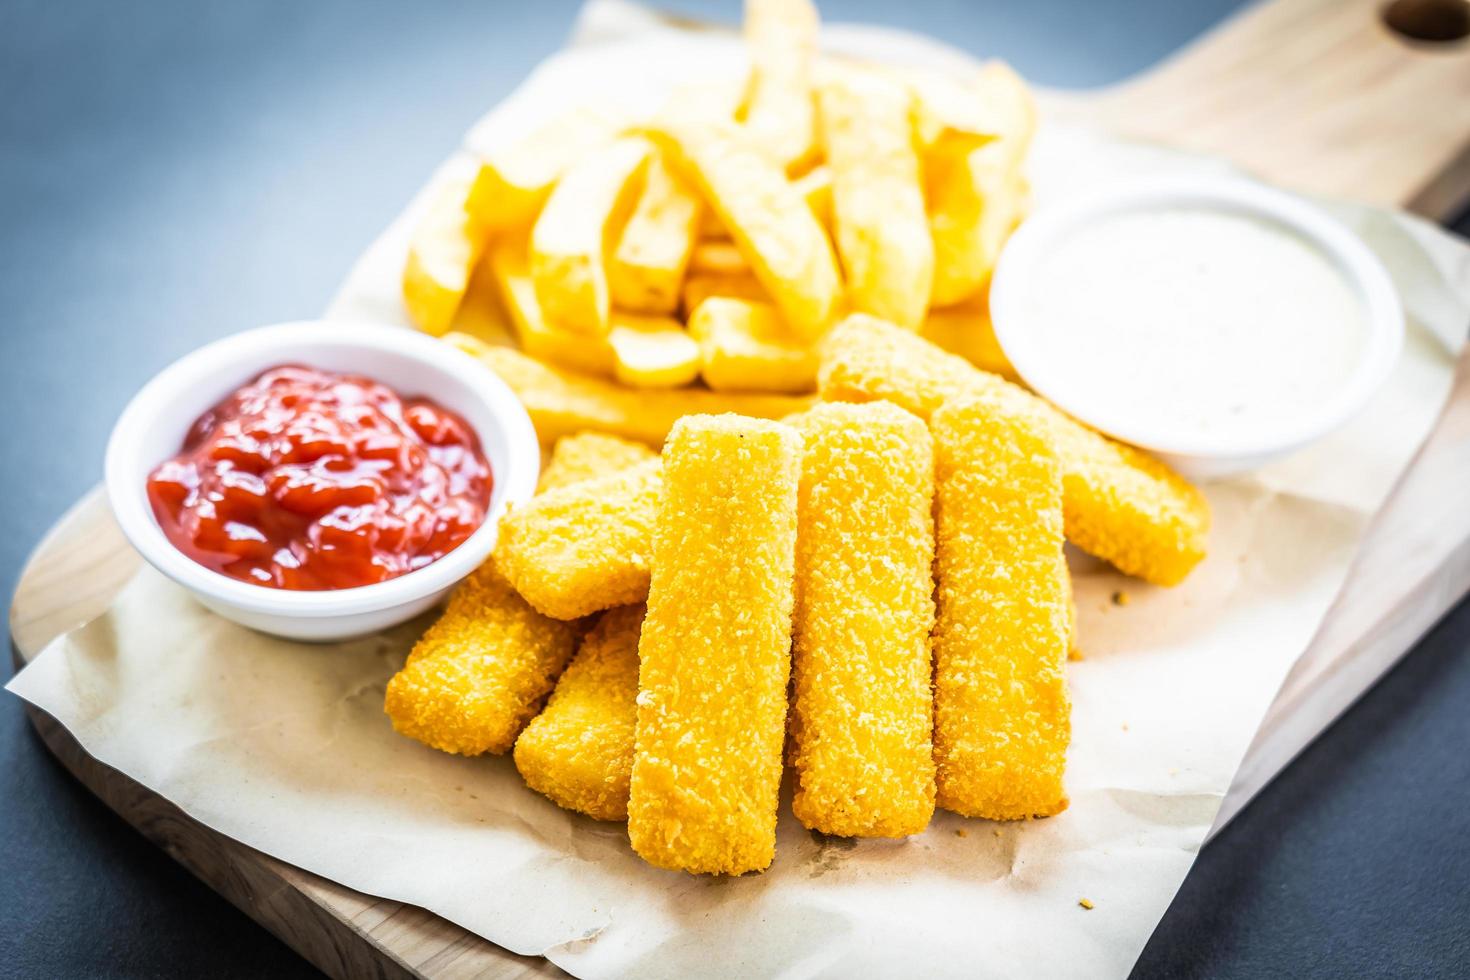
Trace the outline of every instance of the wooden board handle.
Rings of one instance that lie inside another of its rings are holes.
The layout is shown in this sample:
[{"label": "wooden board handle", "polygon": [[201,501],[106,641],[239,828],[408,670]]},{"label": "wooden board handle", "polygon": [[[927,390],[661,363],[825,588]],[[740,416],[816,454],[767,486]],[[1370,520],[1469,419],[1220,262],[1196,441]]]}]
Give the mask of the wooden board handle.
[{"label": "wooden board handle", "polygon": [[1383,19],[1385,0],[1270,0],[1250,7],[1144,75],[1086,98],[1081,107],[1093,120],[1123,134],[1226,157],[1267,180],[1306,192],[1407,208],[1439,221],[1452,216],[1470,199],[1470,41],[1429,44],[1411,42],[1390,30]]}]

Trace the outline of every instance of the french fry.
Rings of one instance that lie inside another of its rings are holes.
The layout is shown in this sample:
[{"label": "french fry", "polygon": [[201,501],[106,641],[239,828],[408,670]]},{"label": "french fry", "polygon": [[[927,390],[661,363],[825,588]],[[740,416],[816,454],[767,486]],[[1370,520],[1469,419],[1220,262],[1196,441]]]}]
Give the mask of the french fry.
[{"label": "french fry", "polygon": [[639,390],[559,369],[507,347],[492,347],[466,335],[450,333],[444,339],[488,364],[513,390],[527,410],[543,443],[583,430],[605,431],[660,448],[674,422],[683,415],[730,413],[776,420],[810,406],[812,399],[785,395],[722,393],[699,389]]},{"label": "french fry", "polygon": [[815,167],[792,182],[820,223],[825,227],[830,227],[832,220],[832,174],[830,168],[824,165]]},{"label": "french fry", "polygon": [[919,152],[924,155],[936,152],[960,152],[977,148],[995,140],[1003,126],[1003,118],[998,117],[996,109],[977,96],[974,85],[949,73],[934,69],[908,67],[896,73],[914,92],[914,135]]},{"label": "french fry", "polygon": [[778,423],[726,415],[683,418],[670,434],[664,457],[665,484],[655,529],[653,575],[639,648],[641,662],[628,829],[633,850],[653,865],[697,873],[739,874],[768,867],[773,857],[787,708],[801,439],[794,429]]},{"label": "french fry", "polygon": [[819,26],[818,10],[807,0],[745,0],[744,34],[752,66],[745,97],[738,113],[749,140],[783,171],[792,174],[806,168],[818,154],[811,94],[811,76]]},{"label": "french fry", "polygon": [[596,477],[609,475],[655,458],[657,454],[643,444],[607,434],[590,431],[582,431],[556,440],[547,466],[543,469],[538,482],[538,494]]},{"label": "french fry", "polygon": [[613,305],[630,312],[646,314],[673,314],[678,306],[680,289],[695,243],[703,207],[694,191],[670,170],[660,154],[655,154],[649,161],[641,194],[623,229],[608,266],[608,278]]},{"label": "french fry", "polygon": [[[749,265],[733,244],[729,232],[710,208],[702,209],[697,244],[691,256],[688,270],[691,275],[707,272],[728,273],[737,268],[749,272]],[[826,165],[818,165],[791,182],[821,224],[825,227],[831,223],[831,171]]]},{"label": "french fry", "polygon": [[[689,265],[690,274],[702,272],[729,272],[736,268],[734,257],[739,256],[738,269],[749,271],[749,266],[731,242],[729,234],[716,218],[701,228],[700,242],[696,246]],[[832,180],[830,168],[821,164],[791,182],[819,222],[825,227],[831,224],[832,202]],[[701,250],[714,249],[702,256]],[[706,216],[713,213],[706,209]],[[711,266],[711,259],[717,260]]]},{"label": "french fry", "polygon": [[548,323],[543,314],[527,265],[525,242],[507,238],[494,244],[488,257],[501,297],[521,348],[531,356],[577,370],[600,375],[612,375],[617,360],[612,347],[605,337],[575,333]]},{"label": "french fry", "polygon": [[638,194],[652,149],[648,141],[638,137],[624,137],[595,150],[569,168],[555,186],[534,225],[530,239],[529,264],[537,298],[547,321],[559,327],[593,335],[607,333],[611,304],[606,265],[607,240],[620,228]]},{"label": "french fry", "polygon": [[[746,84],[729,85],[721,83],[693,83],[680,86],[671,95],[659,116],[663,120],[682,125],[704,125],[713,122],[721,124],[733,124],[737,112],[744,100]],[[728,241],[731,236],[716,214],[707,206],[700,209],[698,238]]]},{"label": "french fry", "polygon": [[682,123],[705,124],[733,124],[741,107],[748,87],[745,81],[723,79],[691,82],[675,86],[658,114],[659,118]]},{"label": "french fry", "polygon": [[988,307],[988,292],[982,289],[976,296],[958,305],[929,310],[919,331],[921,337],[950,353],[960,356],[981,369],[1001,376],[1013,382],[1019,382],[1019,377],[1000,345],[993,328]]},{"label": "french fry", "polygon": [[853,315],[835,328],[823,346],[818,386],[823,399],[845,401],[889,400],[926,419],[948,399],[992,393],[1016,411],[1035,420],[1060,458],[1063,472],[1066,537],[1077,547],[1107,561],[1124,572],[1158,585],[1177,585],[1205,555],[1210,519],[1209,504],[1198,490],[1158,460],[1137,449],[1113,441],[1071,419],[1048,402],[901,329],[868,316]]},{"label": "french fry", "polygon": [[702,302],[689,320],[689,335],[698,342],[702,364],[701,373],[707,385],[717,391],[757,391],[808,392],[815,389],[818,358],[814,349],[796,338],[781,320],[774,307],[766,303],[715,296]]},{"label": "french fry", "polygon": [[753,272],[794,330],[807,341],[819,338],[829,326],[841,298],[842,287],[832,246],[825,232],[794,187],[776,167],[741,140],[731,127],[674,124],[657,131],[675,152],[679,168],[688,174],[748,261]]},{"label": "french fry", "polygon": [[698,273],[687,278],[681,291],[681,307],[687,320],[710,297],[720,296],[757,302],[772,303],[771,298],[759,281],[750,272],[742,274],[726,274]]},{"label": "french fry", "polygon": [[718,277],[754,277],[741,251],[729,240],[700,241],[692,251],[688,267],[691,276],[706,275]]},{"label": "french fry", "polygon": [[538,612],[553,619],[570,620],[605,609],[643,601],[648,591],[650,550],[661,483],[659,461],[652,460],[619,472],[573,484],[544,493],[502,517],[493,561],[519,594]]},{"label": "french fry", "polygon": [[804,436],[797,560],[799,587],[794,615],[792,761],[798,777],[792,811],[806,827],[837,836],[899,837],[920,832],[928,825],[935,803],[930,633],[934,623],[933,448],[925,423],[889,402],[862,405],[822,404],[791,421]]},{"label": "french fry", "polygon": [[485,563],[454,590],[444,614],[429,628],[410,653],[405,666],[387,684],[384,708],[397,732],[441,751],[466,755],[507,752],[524,725],[532,717],[572,655],[577,633],[575,626],[541,616],[516,593],[489,561]]},{"label": "french fry", "polygon": [[627,820],[629,787],[634,747],[639,664],[638,645],[644,611],[641,606],[626,606],[602,614],[564,671],[543,711],[528,724],[515,743],[513,761],[529,787],[562,807],[602,821]]},{"label": "french fry", "polygon": [[1004,63],[992,62],[985,66],[975,84],[976,97],[994,114],[997,140],[977,148],[940,146],[926,156],[925,179],[936,263],[932,300],[934,306],[952,305],[976,294],[987,283],[1005,241],[1019,219],[1027,197],[1020,169],[1035,130],[1035,107],[1023,82]]},{"label": "french fry", "polygon": [[557,181],[566,169],[601,145],[611,140],[627,122],[614,113],[580,107],[559,117],[522,139],[491,150],[483,159],[470,195],[470,210],[485,229],[497,232],[518,230],[529,226]]},{"label": "french fry", "polygon": [[701,361],[699,347],[678,321],[668,317],[639,316],[614,311],[607,340],[613,350],[615,361],[615,377],[625,385],[642,388],[665,388],[686,385],[698,376]]},{"label": "french fry", "polygon": [[936,569],[938,613],[934,637],[934,748],[939,806],[967,816],[1007,820],[1053,815],[1068,806],[1062,782],[1070,733],[1070,709],[1065,676],[1069,632],[1062,525],[1062,471],[1044,423],[995,391],[974,398],[950,400],[933,414],[937,490]]},{"label": "french fry", "polygon": [[501,343],[515,339],[515,329],[508,311],[500,296],[500,289],[490,259],[495,246],[492,242],[485,250],[471,275],[464,297],[454,315],[448,330],[469,334],[490,343]]},{"label": "french fry", "polygon": [[[804,199],[821,225],[831,227],[831,170],[824,165],[818,165],[791,181],[793,186]],[[698,238],[707,242],[730,242],[731,235],[714,212],[707,208],[702,211]]]},{"label": "french fry", "polygon": [[699,230],[699,236],[700,240],[721,241],[730,241],[730,234],[718,217],[712,210],[706,208],[701,211]]},{"label": "french fry", "polygon": [[467,292],[472,275],[489,235],[469,209],[470,180],[462,178],[447,180],[431,201],[413,232],[402,276],[402,297],[410,317],[421,330],[437,336],[448,330]]},{"label": "french fry", "polygon": [[919,160],[913,144],[911,114],[912,93],[902,85],[881,75],[853,70],[831,71],[818,88],[822,140],[831,172],[834,235],[846,278],[849,308],[874,315],[911,329],[918,329],[928,304],[934,277],[934,247],[925,210]]}]

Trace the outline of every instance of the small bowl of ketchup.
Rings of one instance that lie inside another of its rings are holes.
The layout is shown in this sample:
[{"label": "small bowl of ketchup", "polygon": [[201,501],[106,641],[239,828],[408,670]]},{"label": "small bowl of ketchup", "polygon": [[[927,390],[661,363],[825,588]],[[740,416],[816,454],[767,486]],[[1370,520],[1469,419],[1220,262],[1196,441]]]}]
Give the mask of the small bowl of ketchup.
[{"label": "small bowl of ketchup", "polygon": [[530,499],[539,469],[539,449],[530,420],[510,389],[487,367],[449,345],[405,328],[301,321],[245,331],[195,351],[164,370],[134,397],[113,429],[107,450],[106,479],[111,507],[126,537],[148,562],[227,619],[269,633],[302,640],[332,640],[369,633],[401,622],[436,604],[452,586],[485,560],[493,548],[498,521],[508,504]]}]

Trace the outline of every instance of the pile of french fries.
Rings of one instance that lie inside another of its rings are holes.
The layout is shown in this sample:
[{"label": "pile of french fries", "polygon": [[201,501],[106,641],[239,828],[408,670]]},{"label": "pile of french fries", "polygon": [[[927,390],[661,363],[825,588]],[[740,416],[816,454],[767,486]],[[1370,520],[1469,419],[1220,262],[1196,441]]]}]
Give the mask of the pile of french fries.
[{"label": "pile of french fries", "polygon": [[[748,0],[749,80],[737,99],[708,86],[677,91],[654,119],[625,121],[579,112],[482,161],[474,178],[448,186],[416,230],[404,274],[404,297],[416,323],[486,363],[516,392],[551,454],[537,496],[502,519],[493,557],[463,583],[386,688],[385,709],[397,731],[441,752],[512,755],[527,785],[562,807],[601,820],[627,821],[631,847],[653,865],[697,873],[739,874],[768,867],[774,857],[779,786],[787,764],[796,772],[792,812],[810,830],[851,837],[900,837],[924,831],[937,806],[967,816],[1010,821],[1055,814],[1068,806],[1063,777],[1071,733],[1064,661],[1076,646],[1076,618],[1063,538],[1125,572],[1164,587],[1179,583],[1204,556],[1210,509],[1200,492],[1155,459],[1086,428],[1017,383],[989,327],[986,293],[999,251],[1027,208],[1023,164],[1036,121],[1024,84],[999,63],[960,78],[818,57],[816,11],[804,0]],[[520,350],[475,337],[479,319],[510,324]]]},{"label": "pile of french fries", "polygon": [[482,159],[472,177],[444,185],[413,233],[402,280],[406,309],[422,330],[438,335],[449,330],[468,303],[495,308],[489,317],[509,327],[522,351],[543,362],[638,388],[700,387],[733,394],[737,411],[741,393],[806,393],[816,388],[817,343],[846,312],[869,313],[917,332],[988,370],[1012,374],[990,328],[985,295],[1002,244],[1026,211],[1028,191],[1022,168],[1035,126],[1034,106],[1023,82],[1004,64],[990,63],[966,78],[918,69],[900,70],[817,55],[817,12],[806,0],[751,0],[744,25],[752,69],[744,89],[701,83],[672,92],[663,110],[648,120],[578,109]]}]

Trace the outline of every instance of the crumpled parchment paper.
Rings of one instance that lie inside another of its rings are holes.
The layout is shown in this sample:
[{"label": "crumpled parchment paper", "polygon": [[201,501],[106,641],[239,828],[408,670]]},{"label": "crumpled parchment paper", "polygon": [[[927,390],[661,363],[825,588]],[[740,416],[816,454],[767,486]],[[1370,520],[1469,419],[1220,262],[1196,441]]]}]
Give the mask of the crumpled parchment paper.
[{"label": "crumpled parchment paper", "polygon": [[[1072,807],[1052,819],[1001,825],[939,813],[926,833],[902,842],[816,839],[796,823],[784,799],[776,861],[768,873],[734,879],[694,877],[649,868],[629,850],[624,829],[566,813],[525,788],[508,758],[457,759],[394,735],[382,710],[382,691],[424,622],[353,643],[308,647],[255,634],[213,616],[152,570],[143,569],[101,618],[55,641],[8,688],[59,719],[92,755],[152,789],[220,833],[359,891],[421,905],[519,954],[541,954],[579,976],[1101,976],[1126,974],[1191,864],[1265,709],[1339,588],[1366,524],[1431,427],[1446,395],[1470,309],[1470,249],[1420,221],[1386,212],[1333,204],[1391,267],[1411,316],[1407,346],[1390,384],[1350,426],[1322,444],[1255,475],[1207,487],[1216,517],[1209,557],[1179,589],[1156,590],[1073,555],[1084,659],[1070,665],[1074,735],[1067,774]],[[469,133],[468,148],[510,138],[558,107],[594,98],[648,108],[676,80],[741,75],[744,56],[731,36],[674,27],[638,8],[602,0],[584,10],[575,39]],[[1045,125],[1032,162],[1038,206],[1122,177],[1229,170],[1224,164]],[[328,312],[335,319],[405,322],[397,287],[407,235],[421,195],[365,254]],[[831,27],[828,46],[895,60],[964,66],[966,56],[920,38],[877,29]],[[460,154],[435,179],[468,164]]]}]

